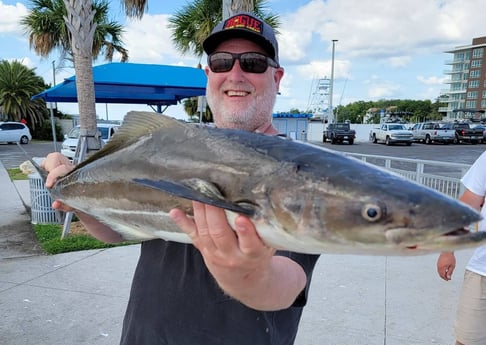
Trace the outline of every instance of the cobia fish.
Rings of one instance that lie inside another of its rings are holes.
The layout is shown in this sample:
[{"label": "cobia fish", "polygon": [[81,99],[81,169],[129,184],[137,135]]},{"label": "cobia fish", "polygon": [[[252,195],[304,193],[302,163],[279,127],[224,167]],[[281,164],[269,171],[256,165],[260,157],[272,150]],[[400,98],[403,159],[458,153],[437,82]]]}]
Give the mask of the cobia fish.
[{"label": "cobia fish", "polygon": [[147,112],[129,112],[122,126],[110,142],[64,177],[60,178],[51,190],[52,197],[105,223],[128,240],[147,240],[156,238],[189,243],[189,238],[169,219],[168,212],[174,208],[179,208],[192,215],[192,199],[226,209],[230,220],[238,212],[252,219],[262,240],[274,248],[305,253],[332,253],[386,255],[414,255],[477,246],[486,240],[486,232],[470,232],[463,229],[481,218],[476,211],[450,197],[363,162],[326,149],[277,137],[229,129],[219,129],[183,123],[163,115]]}]

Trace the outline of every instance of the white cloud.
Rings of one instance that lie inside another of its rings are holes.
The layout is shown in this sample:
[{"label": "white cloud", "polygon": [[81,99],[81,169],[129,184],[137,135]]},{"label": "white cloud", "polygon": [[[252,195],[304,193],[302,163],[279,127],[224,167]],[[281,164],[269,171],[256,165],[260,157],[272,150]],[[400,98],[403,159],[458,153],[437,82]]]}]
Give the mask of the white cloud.
[{"label": "white cloud", "polygon": [[164,14],[156,15],[145,14],[141,20],[134,20],[128,21],[125,30],[123,37],[125,43],[125,47],[129,50],[129,62],[166,64],[187,65],[195,66],[197,63],[197,59],[189,54],[183,57],[174,47],[171,36],[171,32],[168,27],[169,21],[168,22],[169,15]]},{"label": "white cloud", "polygon": [[411,57],[409,56],[397,56],[387,59],[389,64],[393,67],[403,67],[407,66],[410,62],[411,61]]},{"label": "white cloud", "polygon": [[[331,39],[338,39],[337,48],[341,55],[356,57],[387,57],[400,59],[407,55],[433,51],[441,51],[449,49],[456,44],[463,44],[471,38],[484,35],[483,15],[486,10],[486,2],[481,0],[473,0],[466,2],[458,0],[429,1],[415,0],[404,1],[400,0],[388,0],[384,3],[373,0],[312,0],[295,11],[283,17],[283,28],[280,32],[291,32],[290,37],[282,39],[282,45],[285,49],[283,55],[291,60],[298,56],[304,58],[308,56],[308,52],[318,46],[321,51],[329,51]],[[313,35],[319,37],[319,40],[309,40]]]},{"label": "white cloud", "polygon": [[[312,61],[304,65],[297,66],[296,68],[300,78],[308,80],[311,80],[317,77],[324,77],[331,78],[332,60],[323,61],[319,61],[315,60],[317,61]],[[334,64],[334,79],[350,79],[350,74],[349,70],[351,65],[349,61],[339,60],[335,59]]]},{"label": "white cloud", "polygon": [[398,91],[400,90],[400,86],[395,82],[380,79],[380,76],[374,75],[368,80],[364,81],[365,89],[367,88],[367,93],[369,97],[373,100],[377,100],[381,99],[390,98]]},{"label": "white cloud", "polygon": [[22,30],[19,24],[20,19],[24,16],[28,14],[27,8],[21,3],[17,3],[14,5],[8,5],[0,1],[0,35],[6,33],[10,34],[12,33],[20,35],[22,34]]},{"label": "white cloud", "polygon": [[430,77],[425,77],[421,75],[418,75],[416,79],[420,82],[426,85],[443,85],[446,80],[448,80],[448,77],[443,76],[443,77],[432,76]]}]

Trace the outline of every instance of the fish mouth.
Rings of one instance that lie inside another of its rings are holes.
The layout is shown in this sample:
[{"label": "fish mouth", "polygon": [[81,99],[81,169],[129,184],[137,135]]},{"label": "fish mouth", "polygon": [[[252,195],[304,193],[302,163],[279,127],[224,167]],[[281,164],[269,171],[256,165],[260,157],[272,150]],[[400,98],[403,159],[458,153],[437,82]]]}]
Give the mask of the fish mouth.
[{"label": "fish mouth", "polygon": [[404,248],[410,251],[429,251],[440,250],[444,251],[464,248],[475,247],[479,246],[479,242],[486,242],[486,232],[475,231],[471,231],[466,228],[460,228],[453,230],[434,236],[425,238],[423,241],[417,241],[412,244],[405,244]]}]

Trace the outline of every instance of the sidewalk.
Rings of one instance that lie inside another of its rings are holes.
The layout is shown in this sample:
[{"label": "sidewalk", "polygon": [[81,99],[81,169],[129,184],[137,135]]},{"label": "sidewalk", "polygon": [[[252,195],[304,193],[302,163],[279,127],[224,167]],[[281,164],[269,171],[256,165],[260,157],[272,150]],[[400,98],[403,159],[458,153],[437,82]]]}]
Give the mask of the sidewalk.
[{"label": "sidewalk", "polygon": [[[457,266],[455,276],[451,282],[444,282],[438,278],[435,268],[437,255],[413,257],[383,257],[336,255],[322,255],[315,270],[308,303],[303,316],[296,345],[428,345],[433,344],[448,345],[453,344],[453,321],[464,267],[473,250],[457,251]],[[21,345],[117,345],[133,273],[139,255],[139,245],[107,249],[77,252],[50,256],[32,254],[0,259],[0,344]],[[7,228],[14,228],[19,221],[29,221],[20,197],[28,203],[29,190],[24,182],[12,184],[0,162],[0,213],[0,232]]]}]

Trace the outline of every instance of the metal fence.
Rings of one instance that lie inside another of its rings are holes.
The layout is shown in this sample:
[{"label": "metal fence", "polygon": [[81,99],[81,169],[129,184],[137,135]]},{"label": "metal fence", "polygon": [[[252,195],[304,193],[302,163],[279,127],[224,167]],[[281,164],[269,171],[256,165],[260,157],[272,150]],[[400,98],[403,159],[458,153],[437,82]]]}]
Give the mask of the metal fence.
[{"label": "metal fence", "polygon": [[455,198],[457,198],[463,193],[464,189],[460,179],[470,167],[470,165],[457,163],[451,163],[436,161],[401,158],[353,153],[345,153],[345,155],[351,156],[374,165],[379,166],[396,173],[408,179],[431,188]]}]

